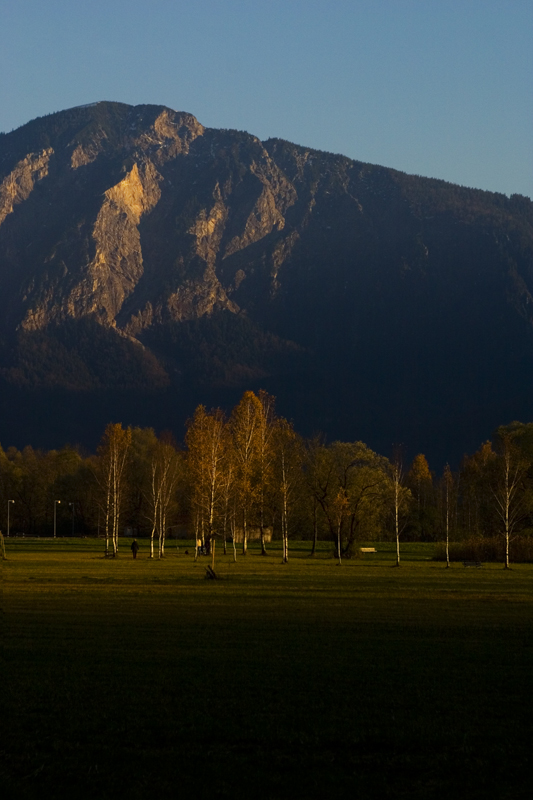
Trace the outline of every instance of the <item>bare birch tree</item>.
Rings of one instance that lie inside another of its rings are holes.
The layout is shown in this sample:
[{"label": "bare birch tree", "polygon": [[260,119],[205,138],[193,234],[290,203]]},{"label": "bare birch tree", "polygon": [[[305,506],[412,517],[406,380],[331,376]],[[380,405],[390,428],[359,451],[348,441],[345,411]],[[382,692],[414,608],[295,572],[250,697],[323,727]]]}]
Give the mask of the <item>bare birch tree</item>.
[{"label": "bare birch tree", "polygon": [[288,562],[289,517],[297,493],[303,482],[302,468],[303,458],[303,449],[301,441],[295,432],[292,425],[283,418],[279,418],[273,426],[274,466],[274,488],[279,501],[283,548],[283,554],[282,559],[284,563]]},{"label": "bare birch tree", "polygon": [[446,563],[446,567],[450,568],[449,541],[451,508],[453,485],[454,485],[453,476],[450,469],[449,464],[446,464],[443,476],[444,514],[445,520],[445,541]]},{"label": "bare birch tree", "polygon": [[247,390],[233,411],[230,422],[230,427],[233,443],[233,451],[235,455],[235,469],[241,515],[243,540],[242,545],[242,553],[246,556],[247,550],[248,524],[257,495],[258,479],[258,440],[263,412],[263,408],[260,399],[252,392]]},{"label": "bare birch tree", "polygon": [[106,550],[106,555],[109,555],[109,544],[111,540],[114,558],[118,553],[118,546],[121,515],[125,491],[126,474],[126,467],[132,435],[131,428],[123,429],[120,423],[107,425],[102,442],[98,450],[100,465],[99,473],[97,477],[103,494],[102,500],[104,515]]},{"label": "bare birch tree", "polygon": [[158,440],[153,448],[150,465],[150,498],[151,520],[150,551],[150,559],[154,554],[154,536],[157,535],[158,543],[158,558],[164,557],[164,553],[168,513],[175,499],[176,489],[180,474],[180,457],[174,446],[170,442]]},{"label": "bare birch tree", "polygon": [[258,419],[257,443],[258,479],[258,509],[261,550],[261,555],[267,555],[265,540],[265,523],[266,497],[269,485],[272,481],[272,475],[274,455],[273,440],[275,426],[274,397],[261,389],[259,395],[262,411]]},{"label": "bare birch tree", "polygon": [[509,434],[504,434],[499,444],[499,452],[494,462],[494,470],[491,488],[494,498],[495,508],[501,524],[505,545],[504,568],[510,569],[509,554],[509,544],[515,536],[520,522],[527,512],[524,506],[525,479],[530,462],[523,455]]},{"label": "bare birch tree", "polygon": [[234,480],[235,472],[231,438],[228,434],[226,438],[226,452],[225,469],[222,484],[222,526],[223,548],[224,555],[227,555],[227,542],[228,526],[233,543],[234,561],[236,561],[236,553],[234,531],[235,533],[235,504],[236,498],[234,488]]},{"label": "bare birch tree", "polygon": [[400,454],[396,454],[391,464],[390,471],[390,477],[392,490],[394,521],[394,526],[396,545],[396,566],[400,567],[400,536],[407,522],[407,517],[406,513],[409,507],[412,497],[411,492],[403,486],[403,467]]}]

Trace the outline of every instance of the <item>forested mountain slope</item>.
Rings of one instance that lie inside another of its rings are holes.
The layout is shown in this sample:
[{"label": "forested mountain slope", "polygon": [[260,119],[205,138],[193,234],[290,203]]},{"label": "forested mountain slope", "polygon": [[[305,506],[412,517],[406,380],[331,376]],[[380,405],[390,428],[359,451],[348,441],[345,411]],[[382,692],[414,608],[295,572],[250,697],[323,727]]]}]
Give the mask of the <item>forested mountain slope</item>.
[{"label": "forested mountain slope", "polygon": [[174,429],[180,436],[182,423],[198,402],[230,407],[245,388],[264,388],[278,396],[278,411],[291,418],[302,433],[324,432],[329,438],[361,439],[385,454],[395,442],[438,459],[454,459],[474,447],[497,426],[518,418],[528,422],[533,412],[533,206],[528,198],[489,193],[413,176],[276,140],[262,142],[248,133],[204,128],[192,115],[158,107],[103,102],[50,115],[0,137],[0,442],[49,446],[67,441],[93,444],[96,433],[111,419]]}]

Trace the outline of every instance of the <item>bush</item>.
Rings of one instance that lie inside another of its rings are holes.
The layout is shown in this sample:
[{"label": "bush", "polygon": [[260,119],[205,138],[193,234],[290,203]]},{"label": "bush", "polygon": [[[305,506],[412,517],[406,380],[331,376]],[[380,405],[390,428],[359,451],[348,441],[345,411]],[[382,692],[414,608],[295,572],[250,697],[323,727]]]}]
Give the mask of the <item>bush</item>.
[{"label": "bush", "polygon": [[[449,543],[450,561],[459,561],[505,562],[505,543],[504,536],[499,537],[475,537],[459,542],[453,542]],[[533,536],[525,534],[511,540],[509,551],[510,561],[517,563],[533,562]],[[444,543],[438,543],[432,560],[441,561],[446,561],[446,549]]]}]

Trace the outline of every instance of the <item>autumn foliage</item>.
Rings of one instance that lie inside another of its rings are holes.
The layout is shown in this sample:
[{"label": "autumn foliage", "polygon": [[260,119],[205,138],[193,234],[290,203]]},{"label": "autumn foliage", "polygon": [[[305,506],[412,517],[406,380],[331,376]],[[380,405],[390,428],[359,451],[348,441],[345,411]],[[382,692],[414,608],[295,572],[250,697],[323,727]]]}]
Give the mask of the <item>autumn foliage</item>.
[{"label": "autumn foliage", "polygon": [[424,455],[419,453],[406,468],[395,456],[391,461],[360,442],[324,442],[319,438],[304,440],[295,430],[292,423],[276,414],[274,398],[265,392],[246,391],[229,416],[219,409],[197,408],[186,427],[183,450],[168,433],[157,437],[152,429],[125,428],[119,423],[108,424],[95,455],[84,455],[69,445],[58,451],[0,449],[0,497],[3,535],[51,535],[55,508],[58,535],[101,535],[107,555],[117,556],[122,533],[150,539],[150,556],[164,557],[166,537],[179,533],[194,539],[199,550],[210,554],[219,541],[225,554],[229,546],[245,555],[251,538],[257,539],[265,556],[272,535],[283,540],[283,562],[288,561],[290,539],[312,539],[312,555],[318,539],[329,539],[337,559],[357,557],[361,542],[396,539],[399,565],[401,541],[430,541],[446,543],[442,553],[448,564],[462,551],[492,553],[508,567],[513,558],[531,552],[527,543],[533,530],[533,423],[502,427],[455,471],[445,464],[440,477],[432,472]]}]

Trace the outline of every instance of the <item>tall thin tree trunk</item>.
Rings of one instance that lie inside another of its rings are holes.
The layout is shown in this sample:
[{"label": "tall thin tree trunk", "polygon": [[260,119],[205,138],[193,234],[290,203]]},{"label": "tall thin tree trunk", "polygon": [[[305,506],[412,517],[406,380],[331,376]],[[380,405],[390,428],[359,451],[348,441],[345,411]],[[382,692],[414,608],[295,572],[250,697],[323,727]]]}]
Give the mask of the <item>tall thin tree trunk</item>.
[{"label": "tall thin tree trunk", "polygon": [[165,537],[167,520],[163,504],[161,504],[161,512],[159,518],[159,558],[164,558],[165,554]]},{"label": "tall thin tree trunk", "polygon": [[505,517],[504,521],[505,529],[505,569],[510,569],[509,560],[509,550],[510,528],[510,516],[509,516],[511,501],[510,478],[510,461],[509,454],[506,452],[505,465]]},{"label": "tall thin tree trunk", "polygon": [[113,547],[113,556],[116,557],[118,550],[117,522],[117,477],[116,473],[117,469],[116,464],[114,465],[113,488],[113,494],[112,501],[113,505],[112,510],[112,525]]},{"label": "tall thin tree trunk", "polygon": [[109,517],[108,513],[106,513],[105,524],[105,556],[108,557],[109,555]]},{"label": "tall thin tree trunk", "polygon": [[318,527],[317,522],[317,502],[315,497],[313,497],[313,541],[311,553],[310,555],[314,557],[316,552]]},{"label": "tall thin tree trunk", "polygon": [[267,554],[265,543],[265,537],[263,524],[261,521],[260,530],[261,554],[261,555],[266,556]]},{"label": "tall thin tree trunk", "polygon": [[287,501],[286,492],[284,492],[283,501],[283,517],[282,521],[283,531],[283,542],[284,546],[283,559],[284,563],[288,563],[288,522]]},{"label": "tall thin tree trunk", "polygon": [[446,567],[448,568],[450,567],[449,546],[449,488],[446,484]]},{"label": "tall thin tree trunk", "polygon": [[261,490],[261,498],[260,521],[260,531],[261,553],[262,557],[267,555],[265,540],[264,525],[264,507],[263,487]]},{"label": "tall thin tree trunk", "polygon": [[227,510],[224,515],[223,524],[223,554],[227,556],[227,540],[226,536],[227,520]]},{"label": "tall thin tree trunk", "polygon": [[505,569],[510,569],[509,558],[509,550],[510,528],[509,512],[510,502],[510,495],[508,489],[506,492],[505,523]]},{"label": "tall thin tree trunk", "polygon": [[395,522],[396,544],[396,566],[400,566],[400,549],[399,534],[400,536],[399,527],[399,476],[397,476],[395,486]]},{"label": "tall thin tree trunk", "polygon": [[[509,557],[509,534],[510,533],[506,532],[505,541],[505,568],[508,569],[510,568]],[[516,557],[515,560],[516,562]]]}]

